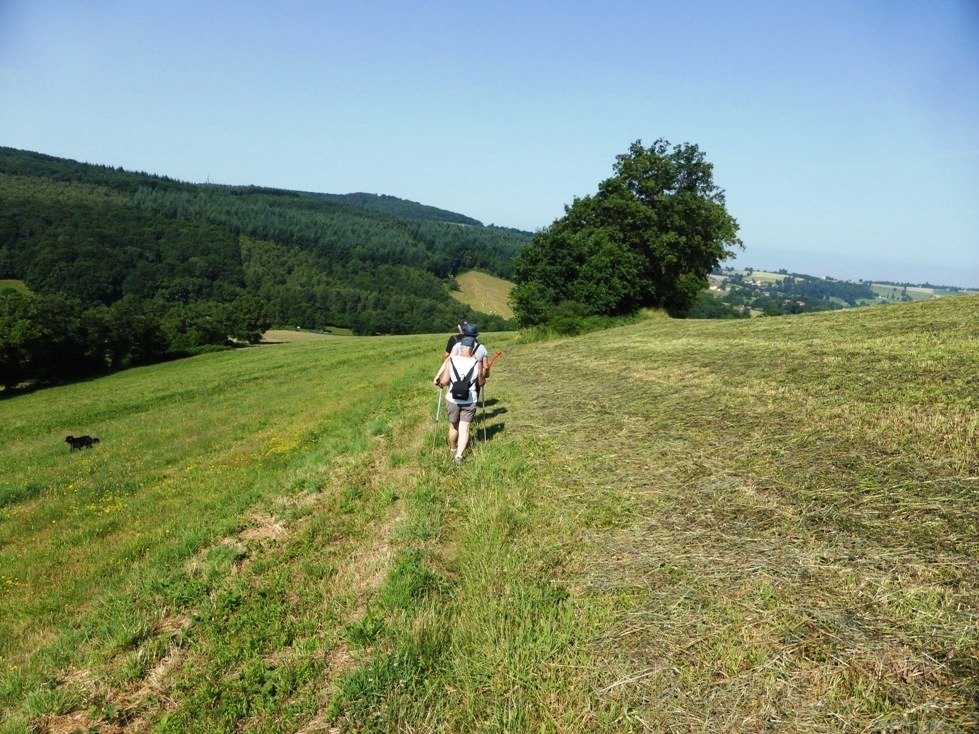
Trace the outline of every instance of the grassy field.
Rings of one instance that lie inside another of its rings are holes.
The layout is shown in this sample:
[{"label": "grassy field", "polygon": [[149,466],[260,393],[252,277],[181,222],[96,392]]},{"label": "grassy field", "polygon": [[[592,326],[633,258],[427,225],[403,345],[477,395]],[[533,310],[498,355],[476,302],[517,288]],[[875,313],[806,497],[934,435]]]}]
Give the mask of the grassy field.
[{"label": "grassy field", "polygon": [[0,291],[7,289],[12,289],[24,293],[31,292],[23,281],[8,279],[0,279]]},{"label": "grassy field", "polygon": [[748,280],[754,280],[763,283],[773,283],[782,280],[786,275],[773,272],[755,270],[750,273],[745,270],[735,270],[733,273],[743,275]]},{"label": "grassy field", "polygon": [[[513,333],[486,340],[506,350],[486,391],[485,437],[458,471],[450,467],[442,433],[434,434],[435,391],[428,382],[441,352],[443,337],[326,338],[208,355],[0,401],[0,667],[0,731],[413,732],[794,732],[970,732],[979,727],[979,510],[979,298],[964,297],[880,308],[738,322],[652,320],[571,340],[524,344]],[[100,435],[95,450],[68,453],[65,433]]]},{"label": "grassy field", "polygon": [[930,288],[909,286],[905,289],[904,287],[875,283],[870,286],[878,297],[889,300],[900,300],[906,292],[911,301],[927,300],[949,295],[975,295],[977,291],[968,290],[958,291],[941,288]]},{"label": "grassy field", "polygon": [[460,275],[456,279],[460,287],[461,291],[451,291],[450,295],[460,301],[472,307],[485,313],[496,314],[508,319],[514,315],[508,301],[509,295],[514,286],[512,282],[478,271],[469,271]]},{"label": "grassy field", "polygon": [[325,332],[296,329],[272,329],[265,332],[262,339],[262,344],[272,344],[291,343],[329,339],[335,336],[352,336],[352,332],[348,330],[340,330]]}]

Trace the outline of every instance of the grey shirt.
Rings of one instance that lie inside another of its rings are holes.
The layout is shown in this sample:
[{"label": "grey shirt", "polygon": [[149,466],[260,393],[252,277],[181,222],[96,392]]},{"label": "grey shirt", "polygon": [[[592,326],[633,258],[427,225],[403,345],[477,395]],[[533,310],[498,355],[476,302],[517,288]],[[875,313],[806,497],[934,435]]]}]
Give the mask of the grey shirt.
[{"label": "grey shirt", "polygon": [[[488,352],[484,345],[479,344],[475,352],[472,356],[480,363],[488,357]],[[452,348],[451,355],[457,355],[461,353],[461,343],[456,343]]]}]

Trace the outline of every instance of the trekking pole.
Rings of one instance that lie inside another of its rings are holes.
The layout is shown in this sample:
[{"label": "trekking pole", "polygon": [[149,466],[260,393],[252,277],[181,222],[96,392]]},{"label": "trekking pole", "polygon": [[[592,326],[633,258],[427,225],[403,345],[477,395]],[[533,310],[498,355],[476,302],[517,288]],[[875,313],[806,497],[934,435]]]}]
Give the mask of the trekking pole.
[{"label": "trekking pole", "polygon": [[485,443],[487,439],[486,419],[485,412],[485,394],[486,388],[484,384],[480,393],[480,421],[482,426],[483,438],[483,443]]},{"label": "trekking pole", "polygon": [[443,397],[443,391],[441,387],[438,388],[437,406],[435,430],[433,440],[433,453],[436,451],[437,447],[439,428],[442,401]]},{"label": "trekking pole", "polygon": [[[483,437],[483,443],[485,443],[487,439],[487,433],[485,413],[485,395],[486,385],[485,384],[481,386],[480,395],[480,421],[482,425]],[[494,356],[490,359],[487,371],[493,367],[497,361],[503,354],[502,350],[496,350]]]}]

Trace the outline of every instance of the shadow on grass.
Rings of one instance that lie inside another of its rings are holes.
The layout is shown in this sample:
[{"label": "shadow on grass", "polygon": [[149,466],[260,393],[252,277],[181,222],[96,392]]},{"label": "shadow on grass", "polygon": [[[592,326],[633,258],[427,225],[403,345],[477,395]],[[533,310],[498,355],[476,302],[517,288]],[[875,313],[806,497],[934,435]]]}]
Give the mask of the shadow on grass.
[{"label": "shadow on grass", "polygon": [[505,430],[505,422],[501,422],[486,426],[480,424],[478,427],[474,427],[473,434],[479,441],[491,441],[498,434]]},{"label": "shadow on grass", "polygon": [[508,409],[504,407],[500,407],[490,411],[482,411],[481,416],[483,420],[487,420],[491,419],[508,412]]}]

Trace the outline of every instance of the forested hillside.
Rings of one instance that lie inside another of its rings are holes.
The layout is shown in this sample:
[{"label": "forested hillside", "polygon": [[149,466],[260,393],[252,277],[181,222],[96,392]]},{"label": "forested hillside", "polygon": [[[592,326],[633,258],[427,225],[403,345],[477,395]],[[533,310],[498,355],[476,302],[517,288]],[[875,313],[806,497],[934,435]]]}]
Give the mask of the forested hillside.
[{"label": "forested hillside", "polygon": [[22,279],[36,293],[66,295],[88,305],[113,303],[125,297],[183,305],[199,302],[231,303],[248,294],[259,297],[271,322],[315,328],[330,325],[349,327],[360,333],[401,333],[441,330],[458,318],[459,305],[448,296],[442,282],[474,267],[506,278],[512,258],[530,234],[486,226],[468,217],[387,196],[365,194],[333,195],[259,188],[188,184],[163,177],[88,164],[0,147],[0,278]]}]

